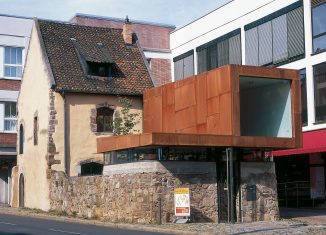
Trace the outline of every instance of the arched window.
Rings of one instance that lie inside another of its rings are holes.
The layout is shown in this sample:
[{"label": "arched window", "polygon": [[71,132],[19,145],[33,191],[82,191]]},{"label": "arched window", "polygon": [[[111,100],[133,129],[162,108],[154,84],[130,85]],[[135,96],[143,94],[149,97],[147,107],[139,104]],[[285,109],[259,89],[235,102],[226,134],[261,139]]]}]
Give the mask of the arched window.
[{"label": "arched window", "polygon": [[19,154],[23,154],[24,144],[24,129],[22,124],[21,123],[19,130]]},{"label": "arched window", "polygon": [[110,108],[106,107],[102,107],[97,109],[97,115],[96,120],[97,128],[97,132],[113,132],[113,116],[114,110]]}]

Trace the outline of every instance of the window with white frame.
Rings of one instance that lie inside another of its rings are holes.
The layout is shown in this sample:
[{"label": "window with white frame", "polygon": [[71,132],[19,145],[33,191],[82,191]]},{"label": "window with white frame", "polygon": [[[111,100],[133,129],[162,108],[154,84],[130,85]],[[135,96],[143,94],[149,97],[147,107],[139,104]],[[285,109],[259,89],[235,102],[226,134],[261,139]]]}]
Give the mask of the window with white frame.
[{"label": "window with white frame", "polygon": [[3,132],[15,132],[16,130],[17,111],[16,110],[16,102],[1,102],[0,105],[0,131]]},{"label": "window with white frame", "polygon": [[4,69],[4,77],[17,78],[21,78],[22,76],[22,58],[23,48],[15,47],[5,47]]},{"label": "window with white frame", "polygon": [[324,0],[313,0],[311,1],[312,11],[312,17],[313,45],[313,53],[325,52],[326,48],[326,22],[325,24],[326,16],[325,12],[326,10],[326,1]]}]

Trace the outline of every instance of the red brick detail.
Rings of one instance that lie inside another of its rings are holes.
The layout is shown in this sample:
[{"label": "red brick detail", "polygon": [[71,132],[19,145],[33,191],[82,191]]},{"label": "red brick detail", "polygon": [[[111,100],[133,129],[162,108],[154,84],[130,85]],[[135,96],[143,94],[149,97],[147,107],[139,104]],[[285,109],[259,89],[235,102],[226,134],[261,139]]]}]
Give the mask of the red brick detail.
[{"label": "red brick detail", "polygon": [[17,134],[15,133],[0,133],[0,145],[14,145],[15,147],[17,140]]},{"label": "red brick detail", "polygon": [[[161,27],[162,26],[149,25],[133,23],[131,19],[131,21],[133,30],[137,35],[140,45],[145,48],[162,49],[170,49],[170,32],[174,30],[173,28]],[[124,23],[125,22],[119,22],[102,19],[87,18],[81,17],[74,17],[71,22],[81,25],[93,26],[109,28],[122,28]]]},{"label": "red brick detail", "polygon": [[159,86],[170,82],[172,81],[171,76],[171,61],[168,59],[151,59],[150,62],[150,67],[152,74],[154,78],[154,82],[155,86]]},{"label": "red brick detail", "polygon": [[14,80],[4,79],[0,79],[0,90],[4,90],[19,91],[21,82],[20,80]]}]

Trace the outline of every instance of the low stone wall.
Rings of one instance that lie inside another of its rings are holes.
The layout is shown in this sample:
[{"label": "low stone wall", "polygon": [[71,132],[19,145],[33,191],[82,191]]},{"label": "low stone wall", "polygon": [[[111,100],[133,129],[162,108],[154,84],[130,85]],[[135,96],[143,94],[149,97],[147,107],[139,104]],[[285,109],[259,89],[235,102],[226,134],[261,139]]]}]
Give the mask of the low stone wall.
[{"label": "low stone wall", "polygon": [[62,212],[80,217],[97,218],[113,222],[144,223],[157,223],[159,214],[158,203],[161,198],[162,206],[162,223],[174,221],[174,188],[183,187],[190,187],[191,212],[192,218],[195,222],[217,222],[217,197],[216,168],[215,163],[201,162],[166,162],[150,161],[148,162],[140,162],[117,165],[105,166],[103,176],[75,177],[66,177],[63,172],[52,171],[50,191],[51,210]]},{"label": "low stone wall", "polygon": [[[241,182],[240,191],[242,200],[241,201],[241,209],[242,221],[245,222],[279,220],[279,211],[277,197],[277,184],[275,170],[275,162],[242,162],[240,166],[241,172]],[[254,191],[252,195],[248,195],[253,187],[254,185]],[[255,197],[255,200],[251,200],[252,196]]]}]

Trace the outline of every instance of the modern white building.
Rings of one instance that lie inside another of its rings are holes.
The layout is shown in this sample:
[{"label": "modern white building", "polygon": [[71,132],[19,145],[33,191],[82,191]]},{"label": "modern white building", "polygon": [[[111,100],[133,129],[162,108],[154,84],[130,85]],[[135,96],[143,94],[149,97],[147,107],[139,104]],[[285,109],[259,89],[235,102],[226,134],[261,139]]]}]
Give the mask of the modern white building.
[{"label": "modern white building", "polygon": [[17,139],[16,132],[16,121],[17,113],[16,106],[24,65],[25,57],[27,53],[32,25],[33,20],[29,18],[5,15],[0,15],[0,203],[7,203],[10,201],[11,185],[11,169],[16,163],[16,145]]},{"label": "modern white building", "polygon": [[[300,70],[302,94],[303,148],[292,150],[274,152],[278,177],[280,205],[292,206],[311,205],[325,198],[326,135],[326,0],[261,0],[253,1],[233,0],[198,19],[172,32],[170,40],[173,59],[172,67],[175,81],[196,74],[227,64],[237,64],[288,68]],[[285,197],[287,188],[298,193]],[[299,197],[300,201],[295,200]]]}]

